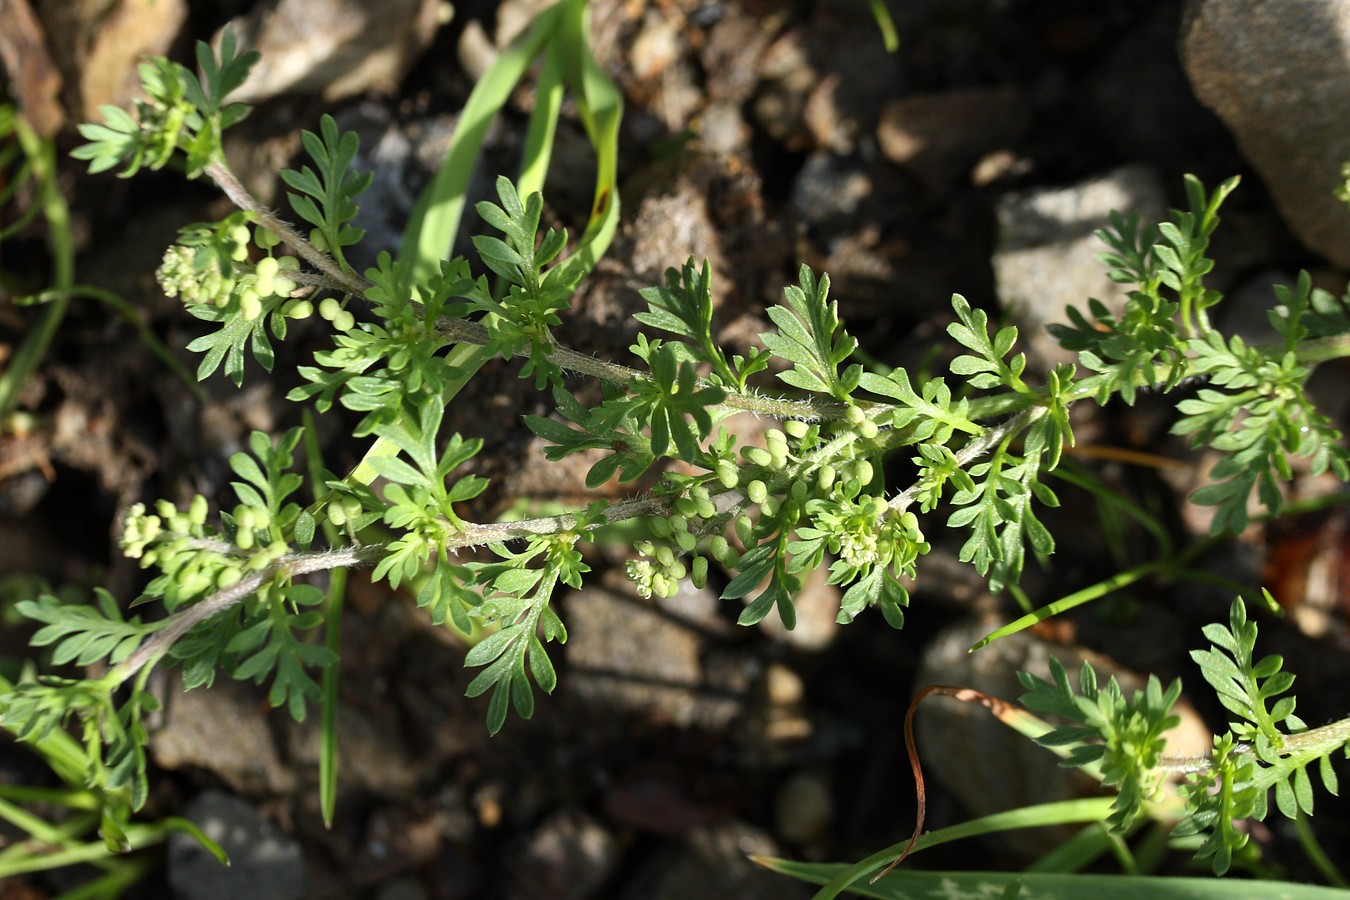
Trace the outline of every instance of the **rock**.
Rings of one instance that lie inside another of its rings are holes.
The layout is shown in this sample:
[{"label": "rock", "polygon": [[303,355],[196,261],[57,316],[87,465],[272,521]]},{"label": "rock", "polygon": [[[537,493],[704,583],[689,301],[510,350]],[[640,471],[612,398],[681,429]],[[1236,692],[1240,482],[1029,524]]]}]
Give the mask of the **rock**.
[{"label": "rock", "polygon": [[1019,325],[1019,347],[1028,348],[1046,366],[1075,360],[1075,355],[1061,349],[1045,329],[1048,324],[1066,322],[1065,306],[1084,307],[1090,297],[1118,310],[1126,298],[1127,288],[1110,280],[1105,266],[1095,258],[1107,248],[1093,233],[1108,226],[1110,212],[1139,213],[1144,222],[1158,222],[1164,214],[1163,192],[1153,171],[1131,165],[1079,184],[1062,188],[1043,188],[1004,197],[997,207],[998,245],[992,260],[997,292],[1002,305]]},{"label": "rock", "polygon": [[695,829],[685,839],[649,861],[619,895],[626,900],[643,900],[660,897],[664,900],[704,900],[711,897],[736,898],[740,900],[793,900],[810,897],[813,891],[806,885],[758,867],[750,860],[750,856],[779,856],[781,851],[767,835],[742,822],[728,821]]},{"label": "rock", "polygon": [[798,844],[810,844],[818,842],[827,837],[835,813],[833,796],[827,777],[819,771],[808,770],[794,773],[777,790],[774,803],[777,834],[786,840]]},{"label": "rock", "polygon": [[181,814],[199,826],[206,835],[220,844],[229,857],[230,866],[223,866],[190,835],[175,830],[169,837],[167,868],[168,880],[179,900],[233,900],[244,897],[254,900],[297,900],[305,895],[305,874],[299,844],[291,837],[282,833],[243,799],[218,791],[210,790],[197,795]]},{"label": "rock", "polygon": [[866,171],[835,155],[819,151],[808,156],[793,183],[792,206],[799,219],[813,230],[835,233],[852,228],[858,220],[860,207],[874,191],[874,186]]},{"label": "rock", "polygon": [[567,597],[564,617],[570,634],[565,649],[569,672],[562,686],[588,705],[686,727],[724,728],[741,712],[743,691],[736,692],[714,681],[701,660],[702,631],[649,603],[602,588],[589,586]]},{"label": "rock", "polygon": [[8,86],[23,116],[42,137],[53,137],[65,123],[66,117],[59,100],[63,79],[48,50],[42,27],[28,0],[10,0],[0,6],[0,60],[7,76]]},{"label": "rock", "polygon": [[883,105],[877,129],[878,144],[887,158],[913,172],[931,192],[938,193],[957,187],[962,179],[970,176],[974,165],[986,154],[1005,148],[1018,139],[1027,126],[1028,112],[1020,92],[1010,87],[953,90],[939,93],[908,95]]},{"label": "rock", "polygon": [[262,57],[242,86],[230,95],[232,100],[254,103],[286,93],[317,93],[330,102],[369,92],[389,93],[396,89],[406,71],[429,44],[440,22],[440,0],[394,0],[376,5],[354,4],[340,0],[272,0],[226,26],[234,30],[242,47],[261,51]]},{"label": "rock", "polygon": [[[407,746],[399,740],[397,729],[381,726],[360,710],[339,704],[337,722],[339,785],[387,797],[403,797],[414,791],[423,769],[422,760],[412,754]],[[310,772],[317,772],[320,756],[322,731],[319,717],[316,711],[303,722],[296,722],[288,717],[286,730],[288,754],[293,764]]]},{"label": "rock", "polygon": [[[184,691],[172,688],[166,702],[165,727],[151,736],[150,748],[157,764],[167,769],[194,767],[207,770],[241,793],[286,793],[295,787],[295,776],[281,761],[266,720],[265,701],[247,685],[220,677],[211,687]],[[176,676],[171,684],[179,685]]]},{"label": "rock", "polygon": [[64,75],[66,107],[81,121],[103,121],[97,107],[104,104],[125,108],[140,95],[138,66],[145,55],[166,55],[187,16],[187,3],[183,0],[51,0],[39,4],[39,12],[54,56]]},{"label": "rock", "polygon": [[525,847],[514,859],[512,882],[506,896],[512,900],[579,900],[595,896],[614,873],[621,860],[621,848],[616,838],[585,812],[568,807],[546,818],[528,838]]},{"label": "rock", "polygon": [[[929,803],[934,801],[935,783],[959,801],[971,818],[1028,805],[1092,795],[1097,789],[1096,782],[1076,770],[1061,767],[1057,757],[998,721],[979,703],[962,703],[948,697],[929,697],[915,717],[915,735],[928,784]],[[1048,679],[1050,657],[1059,658],[1074,685],[1083,660],[1089,659],[1103,684],[1113,675],[1127,692],[1142,688],[1145,680],[1096,654],[1051,642],[1025,631],[999,640],[971,654],[967,648],[998,626],[998,622],[985,616],[952,626],[937,636],[925,652],[915,682],[916,688],[931,684],[971,687],[1013,704],[1024,692],[1015,675],[1022,670]],[[1180,755],[1207,754],[1212,736],[1195,710],[1183,699],[1173,710],[1182,717],[1182,726],[1168,734],[1168,754]],[[1006,833],[1004,840],[1013,852],[1030,858],[1050,850],[1077,830],[1073,826],[1061,830],[1037,829]],[[932,828],[953,823],[929,822]]]},{"label": "rock", "polygon": [[1198,99],[1216,112],[1236,138],[1240,148],[1265,181],[1278,208],[1294,233],[1310,248],[1341,266],[1350,266],[1350,210],[1335,197],[1350,137],[1350,6],[1328,0],[1193,0],[1186,9],[1181,36],[1183,64]]}]

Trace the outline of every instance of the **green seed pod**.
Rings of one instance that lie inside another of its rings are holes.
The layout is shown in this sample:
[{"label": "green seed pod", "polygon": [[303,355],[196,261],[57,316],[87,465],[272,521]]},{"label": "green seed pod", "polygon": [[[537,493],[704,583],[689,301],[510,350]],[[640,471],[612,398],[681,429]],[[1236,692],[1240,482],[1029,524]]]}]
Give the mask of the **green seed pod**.
[{"label": "green seed pod", "polygon": [[310,230],[309,237],[309,241],[315,248],[321,252],[327,252],[329,248],[325,237],[319,229],[315,228]]},{"label": "green seed pod", "polygon": [[217,589],[225,589],[230,587],[242,580],[242,573],[236,568],[228,567],[222,569],[216,577],[216,585]]},{"label": "green seed pod", "polygon": [[765,435],[767,449],[774,455],[787,452],[787,442],[785,433],[777,429],[769,429]]},{"label": "green seed pod", "polygon": [[343,311],[333,318],[333,325],[336,330],[343,332],[350,331],[355,325],[354,315],[347,311]]},{"label": "green seed pod", "polygon": [[288,304],[284,308],[284,314],[289,318],[300,320],[307,319],[313,314],[314,310],[313,304],[308,300],[295,300]]},{"label": "green seed pod", "polygon": [[783,429],[789,435],[799,440],[805,437],[808,432],[810,427],[808,423],[804,421],[795,419],[791,419],[783,422]]},{"label": "green seed pod", "polygon": [[707,558],[702,556],[695,556],[692,561],[691,581],[695,587],[701,589],[706,585],[709,565]]},{"label": "green seed pod", "polygon": [[750,482],[746,489],[746,496],[752,502],[758,504],[763,504],[768,496],[767,487],[762,480],[756,479]]},{"label": "green seed pod", "polygon": [[873,421],[869,419],[863,422],[858,428],[859,435],[865,439],[873,439],[879,434],[879,426]]},{"label": "green seed pod", "polygon": [[734,528],[736,535],[741,543],[748,546],[751,542],[753,537],[753,523],[749,516],[745,515],[741,515],[735,520]]},{"label": "green seed pod", "polygon": [[730,548],[727,553],[725,559],[721,560],[724,566],[733,571],[737,569],[742,555],[734,548]]},{"label": "green seed pod", "polygon": [[640,555],[648,557],[653,557],[656,552],[655,546],[652,541],[642,540],[634,543],[634,548]]},{"label": "green seed pod", "polygon": [[724,488],[733,489],[737,487],[739,479],[739,473],[738,468],[733,461],[726,459],[722,459],[717,462],[715,471],[719,482]]},{"label": "green seed pod", "polygon": [[189,507],[188,517],[190,522],[193,526],[200,527],[204,525],[208,510],[208,504],[206,498],[202,495],[198,494],[193,497]]},{"label": "green seed pod", "polygon": [[777,497],[770,495],[760,504],[761,511],[765,516],[772,517],[776,515],[779,510],[780,503]]},{"label": "green seed pod", "polygon": [[859,459],[854,461],[855,471],[855,476],[861,485],[866,485],[870,483],[874,474],[874,470],[871,462],[866,459]]},{"label": "green seed pod", "polygon": [[670,523],[663,517],[653,517],[648,520],[649,527],[653,534],[660,538],[669,538],[672,532]]},{"label": "green seed pod", "polygon": [[697,544],[697,538],[691,533],[687,531],[683,531],[675,533],[675,540],[680,549],[685,552],[693,552]]},{"label": "green seed pod", "polygon": [[169,519],[177,513],[177,509],[170,501],[163,499],[156,501],[156,511],[162,519]]},{"label": "green seed pod", "polygon": [[271,256],[260,259],[255,268],[255,275],[260,281],[265,279],[269,281],[275,277],[279,271],[279,261]]},{"label": "green seed pod", "polygon": [[[677,560],[669,569],[667,575],[673,582],[685,577],[687,573],[687,569],[683,562]],[[673,585],[674,589],[669,596],[673,596],[678,589],[678,585]]]},{"label": "green seed pod", "polygon": [[325,320],[332,321],[343,310],[340,303],[336,298],[328,297],[322,300],[319,306],[319,315]]},{"label": "green seed pod", "polygon": [[724,561],[730,549],[730,545],[725,536],[719,534],[712,536],[709,542],[709,552],[713,558],[719,561]]},{"label": "green seed pod", "polygon": [[690,497],[681,497],[675,501],[674,507],[680,515],[687,518],[692,517],[697,515],[697,504],[695,500]]},{"label": "green seed pod", "polygon": [[236,545],[242,550],[249,550],[254,546],[255,540],[253,529],[242,527],[238,529],[236,536]]},{"label": "green seed pod", "polygon": [[789,495],[792,501],[797,504],[802,504],[805,500],[808,492],[808,488],[805,481],[798,480],[793,482],[789,490]]},{"label": "green seed pod", "polygon": [[664,545],[657,548],[655,558],[659,565],[663,568],[669,568],[675,562],[675,555],[673,550],[668,545]]},{"label": "green seed pod", "polygon": [[709,519],[714,518],[717,514],[716,506],[711,499],[707,497],[697,500],[697,515],[703,519]]},{"label": "green seed pod", "polygon": [[845,421],[850,425],[855,427],[861,425],[866,419],[864,412],[857,406],[850,405],[847,409],[845,416]]},{"label": "green seed pod", "polygon": [[340,502],[349,520],[354,519],[362,513],[363,509],[361,501],[358,497],[348,495],[342,498]]},{"label": "green seed pod", "polygon": [[753,464],[766,467],[772,463],[772,454],[766,449],[755,447],[747,447],[742,449],[742,453],[743,457]]},{"label": "green seed pod", "polygon": [[687,518],[683,515],[677,514],[669,517],[669,522],[674,533],[688,532],[689,527]]},{"label": "green seed pod", "polygon": [[231,227],[227,234],[229,240],[238,245],[247,245],[251,237],[249,229],[245,224],[236,224]]},{"label": "green seed pod", "polygon": [[242,294],[240,300],[240,309],[242,317],[247,321],[252,321],[257,319],[262,313],[262,302],[258,295],[252,288],[245,290]]},{"label": "green seed pod", "polygon": [[828,491],[834,484],[837,476],[837,472],[833,465],[825,464],[820,467],[817,471],[817,485],[821,490]]},{"label": "green seed pod", "polygon": [[259,247],[265,250],[269,250],[280,244],[280,238],[271,231],[260,225],[254,228],[254,243]]},{"label": "green seed pod", "polygon": [[327,505],[327,515],[330,522],[337,527],[341,527],[346,524],[348,517],[340,502],[333,502]]}]

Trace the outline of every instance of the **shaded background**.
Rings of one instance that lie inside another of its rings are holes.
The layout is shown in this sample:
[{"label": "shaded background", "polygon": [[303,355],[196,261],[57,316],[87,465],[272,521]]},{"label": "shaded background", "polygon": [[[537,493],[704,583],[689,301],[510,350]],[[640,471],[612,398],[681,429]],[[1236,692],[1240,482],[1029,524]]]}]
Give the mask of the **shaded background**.
[{"label": "shaded background", "polygon": [[[671,601],[641,602],[623,581],[621,548],[591,550],[592,582],[559,602],[571,639],[551,654],[561,673],[557,694],[489,740],[482,702],[464,699],[463,643],[429,623],[408,597],[354,575],[344,627],[341,789],[336,827],[324,831],[317,812],[317,728],[268,709],[261,691],[231,681],[185,695],[162,676],[148,817],[170,814],[233,822],[248,843],[227,875],[189,846],[176,846],[139,896],[227,897],[795,897],[810,891],[752,867],[747,853],[849,861],[909,835],[915,808],[899,725],[911,693],[925,682],[969,683],[1015,698],[1014,669],[1087,656],[1108,671],[1201,679],[1186,657],[1204,623],[1225,617],[1230,594],[1191,583],[1147,582],[970,657],[964,648],[1018,611],[955,561],[962,540],[933,518],[923,524],[932,544],[901,633],[871,615],[837,626],[838,591],[815,578],[800,598],[798,630],[735,627],[738,605],[689,587]],[[1056,359],[1040,327],[1089,295],[1111,298],[1091,234],[1115,207],[1157,216],[1183,202],[1181,175],[1244,176],[1215,242],[1215,287],[1233,293],[1226,325],[1260,328],[1270,288],[1305,267],[1338,294],[1336,269],[1296,237],[1223,125],[1198,102],[1179,60],[1182,4],[1141,0],[892,3],[902,46],[890,55],[863,0],[788,3],[603,0],[592,5],[594,51],[624,92],[621,233],[558,333],[564,344],[624,361],[642,288],[690,256],[712,261],[722,342],[747,347],[800,262],[830,273],[845,322],[874,362],[940,374],[952,292],[1023,328],[1036,367]],[[264,50],[264,68],[244,91],[259,108],[226,137],[231,165],[262,199],[285,210],[276,170],[298,163],[299,133],[328,111],[362,136],[362,161],[377,177],[362,201],[366,257],[395,246],[412,201],[438,162],[476,75],[543,3],[173,2],[36,3],[21,43],[11,0],[4,57],[9,93],[68,150],[98,103],[128,101],[137,54],[163,51],[181,62],[229,21]],[[39,580],[79,590],[103,583],[122,599],[137,596],[145,575],[116,554],[115,522],[130,503],[229,491],[226,461],[253,428],[277,433],[300,419],[283,397],[324,335],[300,326],[279,350],[275,381],[250,368],[242,391],[218,378],[202,405],[107,307],[77,300],[21,403],[26,425],[0,434],[0,565],[9,605]],[[1299,672],[1300,715],[1315,724],[1346,712],[1342,517],[1326,514],[1251,529],[1242,541],[1214,544],[1199,568],[1274,590],[1296,615],[1262,624],[1267,644]],[[179,226],[228,213],[224,199],[171,173],[90,177],[63,155],[61,185],[73,208],[79,280],[119,291],[182,360],[200,325],[154,286],[153,271]],[[929,826],[1089,790],[976,710],[950,709],[939,699],[918,721],[931,772]],[[1179,548],[1205,535],[1206,513],[1184,501],[1210,462],[1168,437],[1169,404],[1146,396],[1134,408],[1076,409],[1080,451],[1067,462],[1151,510]],[[492,518],[518,502],[581,502],[585,464],[548,464],[519,416],[549,410],[515,365],[491,364],[448,412],[449,426],[488,442],[477,463],[494,483],[470,517]],[[1057,482],[1064,508],[1045,515],[1061,546],[1023,580],[1036,606],[1159,555],[1153,538],[1104,514],[1088,493]],[[577,231],[588,213],[593,160],[578,122],[565,117],[545,193],[550,222]],[[1032,835],[938,849],[915,860],[924,867],[1018,867],[1064,836]],[[36,226],[0,249],[0,289],[7,298],[41,289],[48,272],[44,236]],[[527,83],[490,135],[476,191],[513,170],[531,100]],[[336,412],[320,425],[331,468],[353,465],[363,451]],[[1255,835],[1295,878],[1308,872],[1280,823]],[[34,323],[33,312],[0,303],[0,349],[11,350]],[[0,743],[0,779],[43,779],[20,747]],[[70,872],[3,888],[5,897],[44,897],[80,879]],[[1347,826],[1328,802],[1316,821],[1327,846],[1344,846]],[[1185,713],[1193,741],[1223,716],[1199,699]],[[7,620],[0,651],[21,660],[28,629]],[[1323,377],[1330,413],[1344,410],[1343,371]],[[1126,464],[1090,447],[1155,453],[1149,465]],[[1299,498],[1339,488],[1302,478]]]}]

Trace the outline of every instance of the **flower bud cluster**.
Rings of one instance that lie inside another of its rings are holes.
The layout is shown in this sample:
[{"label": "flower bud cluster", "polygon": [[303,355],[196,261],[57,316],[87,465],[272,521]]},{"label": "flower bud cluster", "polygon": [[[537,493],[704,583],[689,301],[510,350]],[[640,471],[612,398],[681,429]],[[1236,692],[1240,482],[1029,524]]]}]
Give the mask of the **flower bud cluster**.
[{"label": "flower bud cluster", "polygon": [[205,497],[197,494],[184,512],[165,500],[158,501],[151,513],[142,502],[132,506],[125,516],[120,542],[124,555],[138,560],[142,568],[157,567],[163,574],[152,582],[149,592],[163,594],[167,608],[171,609],[184,602],[234,585],[244,577],[246,563],[224,551],[228,545],[222,545],[206,530],[207,502]]},{"label": "flower bud cluster", "polygon": [[[250,274],[245,265],[249,257],[250,239],[256,237],[241,216],[235,215],[213,226],[194,226],[183,230],[181,241],[167,250],[155,276],[167,296],[180,298],[189,305],[213,305],[224,310],[237,300],[239,312],[245,320],[253,321],[263,314],[265,301],[275,297],[283,298],[285,316],[300,319],[312,315],[313,305],[308,301],[289,297],[299,286],[294,276],[300,272],[299,260],[291,256],[261,258]],[[256,243],[266,249],[276,245],[279,241],[263,228],[257,228]]]},{"label": "flower bud cluster", "polygon": [[639,595],[646,600],[654,596],[664,598],[674,597],[678,590],[678,582],[687,575],[686,566],[669,544],[649,541],[639,541],[634,546],[643,557],[627,561],[625,569],[627,576],[634,584]]}]

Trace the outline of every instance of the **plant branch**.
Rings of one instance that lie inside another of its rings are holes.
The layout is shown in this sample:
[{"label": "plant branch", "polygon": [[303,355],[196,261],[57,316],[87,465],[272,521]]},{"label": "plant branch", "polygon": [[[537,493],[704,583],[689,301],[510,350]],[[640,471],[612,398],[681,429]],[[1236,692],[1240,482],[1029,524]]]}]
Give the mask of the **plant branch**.
[{"label": "plant branch", "polygon": [[[153,665],[179,640],[199,624],[236,606],[278,576],[289,578],[330,570],[372,565],[388,550],[385,544],[368,544],[322,551],[289,554],[270,567],[247,576],[231,587],[219,591],[165,619],[159,630],[130,656],[111,670],[108,677],[114,684],[121,684],[147,665]],[[452,553],[462,549],[539,535],[555,534],[580,526],[584,520],[573,513],[514,522],[485,524],[467,523],[461,533],[445,543],[444,548]],[[604,512],[605,521],[615,522],[668,510],[673,499],[648,495],[611,504]],[[200,548],[218,551],[235,548],[215,541],[199,541]]]},{"label": "plant branch", "polygon": [[[771,398],[758,395],[728,392],[725,400],[719,406],[780,418],[797,418],[807,420],[833,420],[843,418],[846,409],[843,404],[832,401],[800,401]],[[554,345],[550,351],[553,360],[563,369],[616,384],[631,384],[636,381],[651,381],[650,376],[642,371],[596,358],[562,346]],[[444,336],[456,342],[484,345],[488,344],[490,339],[486,328],[478,323],[456,318],[442,317],[437,323],[437,329]],[[699,380],[699,387],[712,386],[705,380]],[[530,352],[522,349],[515,354],[524,357]]]},{"label": "plant branch", "polygon": [[[1011,418],[990,427],[980,436],[968,442],[955,456],[960,466],[964,467],[1009,435],[1025,429],[1044,413],[1044,407],[1035,407],[1024,410]],[[904,512],[913,501],[920,487],[920,483],[915,483],[889,501],[888,508],[896,512]]]},{"label": "plant branch", "polygon": [[329,255],[319,250],[287,222],[261,204],[238,179],[222,160],[214,160],[206,166],[205,171],[238,208],[253,215],[265,228],[278,236],[300,256],[350,293],[361,293],[372,286],[371,282],[358,274],[345,270]]}]

